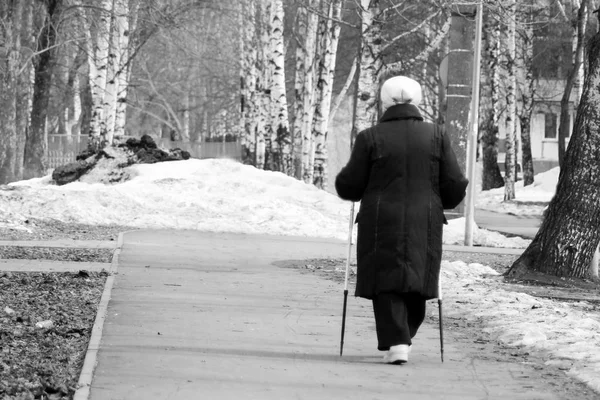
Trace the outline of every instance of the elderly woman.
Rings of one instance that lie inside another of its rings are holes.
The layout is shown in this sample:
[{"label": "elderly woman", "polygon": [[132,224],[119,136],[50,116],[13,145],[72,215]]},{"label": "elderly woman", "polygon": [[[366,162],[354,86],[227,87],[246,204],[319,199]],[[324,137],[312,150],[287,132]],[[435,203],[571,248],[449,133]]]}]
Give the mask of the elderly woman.
[{"label": "elderly woman", "polygon": [[421,87],[417,81],[398,75],[385,81],[381,90],[381,102],[384,113],[378,124],[357,134],[349,162],[338,175],[335,182],[337,193],[343,200],[362,201],[356,219],[358,226],[357,255],[357,281],[355,295],[372,300],[374,310],[379,351],[386,351],[384,363],[401,364],[407,362],[413,339],[424,319],[426,300],[437,297],[442,247],[443,224],[447,222],[442,210],[455,208],[463,199],[468,182],[462,173],[443,127],[424,122],[417,106],[421,100]]}]

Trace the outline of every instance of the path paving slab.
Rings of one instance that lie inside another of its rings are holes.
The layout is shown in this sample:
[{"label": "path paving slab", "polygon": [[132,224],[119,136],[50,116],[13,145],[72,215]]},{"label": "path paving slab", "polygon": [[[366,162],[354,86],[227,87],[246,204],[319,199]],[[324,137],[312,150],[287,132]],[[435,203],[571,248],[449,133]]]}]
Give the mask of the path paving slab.
[{"label": "path paving slab", "polygon": [[191,231],[138,231],[125,234],[101,340],[97,360],[90,391],[92,400],[117,399],[387,399],[559,399],[548,383],[531,378],[537,374],[532,367],[522,364],[491,361],[472,356],[473,351],[447,333],[444,364],[440,362],[438,329],[435,324],[424,324],[414,344],[409,364],[400,367],[381,363],[383,353],[377,351],[371,302],[349,296],[344,356],[339,358],[339,348],[343,286],[293,269],[274,266],[275,261],[311,258],[339,258],[345,256],[347,249],[344,242],[262,236],[202,233]]}]

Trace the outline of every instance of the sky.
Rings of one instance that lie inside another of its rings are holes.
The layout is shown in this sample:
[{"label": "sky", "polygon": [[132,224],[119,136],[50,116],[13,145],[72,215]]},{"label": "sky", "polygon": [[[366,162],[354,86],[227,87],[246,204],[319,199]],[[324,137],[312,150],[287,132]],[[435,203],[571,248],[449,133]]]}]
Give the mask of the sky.
[{"label": "sky", "polygon": [[[132,166],[124,170],[127,180],[116,184],[102,183],[115,176],[115,168],[109,162],[81,181],[62,186],[53,185],[50,176],[9,184],[9,190],[0,190],[0,224],[24,230],[23,220],[28,217],[94,224],[116,224],[142,228],[198,229],[204,231],[308,236],[346,240],[351,204],[331,194],[277,172],[264,171],[229,160],[192,160]],[[442,268],[445,314],[480,322],[493,339],[515,348],[545,351],[547,364],[556,366],[600,392],[600,318],[595,305],[585,301],[567,302],[538,298],[518,292],[502,282],[502,278],[494,269],[481,264],[443,261]],[[526,188],[517,183],[517,200],[508,204],[502,202],[503,189],[477,193],[477,207],[506,213],[529,214],[540,213],[553,195],[558,175],[558,168],[536,176],[534,185]],[[530,242],[517,238],[507,238],[497,233],[477,228],[474,236],[476,245],[523,248]],[[444,243],[461,245],[464,235],[464,219],[456,219],[444,228]]]}]

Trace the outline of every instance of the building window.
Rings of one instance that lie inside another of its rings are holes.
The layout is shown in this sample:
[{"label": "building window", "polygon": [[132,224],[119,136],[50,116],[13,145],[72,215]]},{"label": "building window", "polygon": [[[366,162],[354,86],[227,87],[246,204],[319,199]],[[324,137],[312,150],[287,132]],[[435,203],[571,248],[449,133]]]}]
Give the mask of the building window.
[{"label": "building window", "polygon": [[557,115],[553,113],[546,113],[545,116],[545,123],[544,138],[547,139],[557,139],[558,124],[557,123]]}]

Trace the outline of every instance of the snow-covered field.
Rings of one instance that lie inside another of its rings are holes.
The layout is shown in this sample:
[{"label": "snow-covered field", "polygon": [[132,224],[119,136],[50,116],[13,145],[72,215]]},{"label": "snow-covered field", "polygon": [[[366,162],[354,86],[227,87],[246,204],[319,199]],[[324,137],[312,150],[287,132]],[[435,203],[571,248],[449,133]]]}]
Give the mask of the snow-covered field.
[{"label": "snow-covered field", "polygon": [[[263,171],[228,159],[190,160],[127,167],[131,179],[125,182],[111,185],[99,183],[104,175],[97,173],[81,182],[76,182],[62,186],[53,185],[49,176],[10,184],[11,190],[0,190],[0,211],[6,225],[19,216],[94,224],[116,224],[142,228],[160,228],[193,229],[217,232],[248,233],[335,238],[343,240],[347,238],[350,204],[331,194],[277,172]],[[528,242],[518,238],[510,238],[482,229],[475,229],[475,244],[486,246],[524,248]],[[464,218],[445,226],[444,236],[446,244],[462,244],[464,240]]]},{"label": "snow-covered field", "polygon": [[[27,217],[48,218],[94,224],[116,224],[137,227],[196,229],[207,231],[291,235],[346,239],[350,204],[332,195],[279,173],[263,171],[228,160],[190,160],[129,167],[130,181],[108,186],[98,182],[103,174],[95,174],[96,178],[59,187],[51,184],[49,177],[14,183],[6,190],[0,190],[0,224],[19,226],[19,221]],[[537,298],[524,294],[507,291],[496,271],[486,266],[461,262],[443,262],[442,277],[447,315],[479,320],[492,335],[508,345],[542,350],[548,353],[548,364],[557,365],[600,392],[600,317],[592,304],[581,302],[572,304]],[[523,201],[549,201],[554,192],[558,171],[553,170],[536,178],[536,185],[527,188],[517,187],[517,199]],[[517,238],[509,239],[497,233],[476,228],[474,243],[487,246],[510,247],[524,247],[527,242]],[[478,206],[498,211],[515,212],[515,207],[501,204],[503,193],[501,189],[479,195]],[[456,219],[444,228],[445,243],[463,243],[464,219]]]}]

